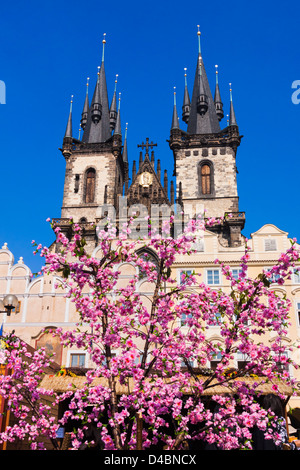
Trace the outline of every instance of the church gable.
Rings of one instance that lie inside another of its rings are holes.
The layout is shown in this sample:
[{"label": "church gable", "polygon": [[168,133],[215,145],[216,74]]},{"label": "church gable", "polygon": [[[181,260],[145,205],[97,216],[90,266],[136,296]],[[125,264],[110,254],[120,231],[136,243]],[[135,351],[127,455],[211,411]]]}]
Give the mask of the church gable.
[{"label": "church gable", "polygon": [[151,153],[151,158],[149,158],[149,147],[157,146],[156,144],[150,143],[148,137],[145,144],[139,146],[146,149],[145,157],[143,160],[143,155],[141,151],[140,154],[139,167],[137,173],[135,162],[133,164],[132,183],[128,190],[127,199],[128,207],[137,204],[142,204],[148,209],[148,213],[150,213],[151,205],[156,204],[160,205],[165,204],[169,206],[173,204],[174,196],[174,190],[173,183],[171,181],[170,200],[168,196],[168,181],[167,172],[164,173],[164,185],[162,185],[161,180],[160,160],[157,161],[156,171],[155,169],[154,152]]},{"label": "church gable", "polygon": [[263,226],[257,231],[251,235],[252,237],[261,235],[263,236],[270,235],[274,236],[275,235],[283,235],[287,236],[288,235],[287,232],[285,232],[279,229],[279,228],[272,224],[266,224]]}]

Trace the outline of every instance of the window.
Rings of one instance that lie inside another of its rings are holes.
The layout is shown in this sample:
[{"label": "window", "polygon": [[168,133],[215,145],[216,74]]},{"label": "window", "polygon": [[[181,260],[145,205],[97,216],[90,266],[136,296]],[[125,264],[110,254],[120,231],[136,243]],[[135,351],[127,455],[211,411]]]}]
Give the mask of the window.
[{"label": "window", "polygon": [[192,318],[192,314],[182,314],[181,317],[181,326],[188,326],[188,322],[187,320]]},{"label": "window", "polygon": [[265,239],[265,251],[275,251],[277,250],[276,241],[275,239],[269,238],[270,239]]},{"label": "window", "polygon": [[192,275],[193,273],[193,271],[191,270],[183,270],[181,271],[180,272],[180,284],[183,284],[186,278]]},{"label": "window", "polygon": [[186,359],[182,358],[181,361],[181,366],[182,368],[186,368],[188,367],[187,364],[187,362],[190,367],[194,367],[195,361],[194,361],[190,359]]},{"label": "window", "polygon": [[[62,358],[62,353],[63,347],[59,336],[53,332],[50,332],[46,333],[43,329],[38,336],[35,346],[36,349],[43,347],[48,355],[50,355],[54,354],[55,356],[55,362],[59,364],[61,364]],[[50,327],[48,327],[51,331],[53,327],[49,326]]]},{"label": "window", "polygon": [[208,164],[204,164],[201,168],[201,184],[202,194],[208,195],[206,194],[211,194],[211,169],[209,165]]},{"label": "window", "polygon": [[237,354],[237,368],[240,369],[244,369],[249,361],[249,359],[248,355],[243,353],[239,351]]},{"label": "window", "polygon": [[293,274],[293,280],[294,284],[300,284],[300,266],[299,268],[295,268]]},{"label": "window", "polygon": [[289,371],[288,353],[289,352],[285,351],[281,353],[280,353],[278,361],[276,363],[277,367],[282,371]]},{"label": "window", "polygon": [[220,283],[220,271],[217,269],[210,269],[212,270],[207,270],[207,284],[210,285],[219,285]]},{"label": "window", "polygon": [[92,168],[91,168],[87,170],[86,175],[85,195],[85,202],[88,203],[93,203],[95,198],[95,178],[96,174],[94,169]]},{"label": "window", "polygon": [[202,196],[206,197],[204,196],[210,197],[208,196],[213,196],[214,192],[214,171],[212,162],[205,160],[206,161],[201,161],[201,162],[198,167],[198,175],[199,195]]},{"label": "window", "polygon": [[197,251],[198,252],[204,252],[204,240],[200,238],[197,238],[193,244],[193,249]]},{"label": "window", "polygon": [[[141,249],[136,252],[139,258],[149,263],[150,270],[156,270],[158,273],[159,267],[159,261],[156,254],[151,250],[146,248],[147,249]],[[139,267],[139,278],[140,280],[146,278],[147,278],[147,274],[145,270],[140,266]],[[152,265],[154,266],[150,266],[150,262]]]},{"label": "window", "polygon": [[221,352],[217,352],[219,353],[213,354],[211,355],[210,366],[211,369],[214,370],[216,369],[218,364],[219,364],[222,359],[222,355]]},{"label": "window", "polygon": [[300,302],[297,302],[296,307],[297,314],[298,326],[300,326]]},{"label": "window", "polygon": [[214,319],[215,325],[213,326],[220,326],[223,320],[222,321],[222,316],[221,312],[217,311],[216,311],[214,315]]},{"label": "window", "polygon": [[[270,276],[267,276],[268,280],[272,283],[277,283],[278,281],[279,278],[280,280],[280,275],[275,273],[271,273],[273,274],[270,274]],[[271,269],[272,268],[267,268],[266,271],[266,273],[270,273]]]},{"label": "window", "polygon": [[242,273],[242,269],[238,268],[234,268],[233,270],[232,268],[232,275],[235,280],[238,280],[239,279],[239,275]]},{"label": "window", "polygon": [[78,193],[79,187],[79,185],[80,175],[78,174],[75,175],[75,179],[74,192],[77,193]]},{"label": "window", "polygon": [[73,367],[84,367],[85,365],[85,360],[86,356],[85,354],[75,353],[73,354],[71,354],[70,366]]}]

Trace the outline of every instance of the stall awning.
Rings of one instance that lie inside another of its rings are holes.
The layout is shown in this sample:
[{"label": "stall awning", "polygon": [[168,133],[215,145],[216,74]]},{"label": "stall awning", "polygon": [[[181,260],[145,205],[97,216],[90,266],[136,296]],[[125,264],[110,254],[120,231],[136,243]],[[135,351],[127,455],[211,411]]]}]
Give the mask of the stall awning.
[{"label": "stall awning", "polygon": [[[204,391],[202,395],[205,396],[211,396],[215,394],[222,395],[235,393],[235,387],[237,381],[242,382],[246,385],[254,387],[257,392],[265,395],[269,393],[281,394],[287,397],[293,395],[293,391],[292,387],[278,380],[266,382],[265,378],[252,376],[250,376],[231,380],[221,384],[215,378]],[[86,381],[86,376],[65,376],[45,375],[40,385],[40,388],[60,393],[83,388]],[[134,388],[134,384],[133,379],[128,379],[127,384],[120,384],[118,381],[116,388],[119,395],[131,393]],[[100,385],[108,388],[108,380],[104,378],[95,378],[92,384],[95,386]],[[186,387],[184,394],[193,394],[193,384],[195,383],[195,379],[190,379],[190,387]],[[198,375],[198,379],[203,383],[209,377]],[[168,378],[163,380],[166,382],[172,383],[172,378]]]}]

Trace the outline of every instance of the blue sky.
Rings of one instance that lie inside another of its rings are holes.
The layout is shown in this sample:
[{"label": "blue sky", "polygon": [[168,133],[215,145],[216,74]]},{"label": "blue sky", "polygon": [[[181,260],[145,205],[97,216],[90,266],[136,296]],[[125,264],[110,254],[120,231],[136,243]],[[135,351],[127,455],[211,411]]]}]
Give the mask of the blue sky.
[{"label": "blue sky", "polygon": [[[54,238],[46,217],[60,217],[64,182],[65,162],[60,150],[68,116],[70,96],[74,94],[74,109],[73,130],[77,137],[84,98],[86,78],[90,77],[90,94],[94,87],[98,65],[101,61],[103,33],[106,33],[105,65],[110,100],[113,92],[115,75],[119,74],[118,89],[122,94],[121,115],[123,132],[128,121],[129,162],[138,158],[137,144],[149,137],[158,144],[155,154],[171,177],[173,170],[173,156],[166,141],[169,137],[173,103],[173,87],[176,86],[178,107],[181,111],[184,81],[184,67],[187,67],[189,91],[191,95],[197,56],[197,24],[200,24],[203,59],[212,89],[215,81],[215,64],[219,64],[219,82],[226,115],[229,111],[229,82],[232,82],[235,110],[240,132],[244,136],[237,157],[240,210],[247,212],[244,233],[247,237],[266,223],[274,224],[300,240],[299,205],[299,152],[300,106],[292,103],[292,82],[300,79],[299,38],[299,23],[300,5],[295,2],[261,1],[244,2],[233,0],[229,2],[174,1],[128,2],[72,1],[18,1],[1,5],[0,26],[0,79],[6,84],[6,104],[0,104],[1,213],[0,244],[7,242],[17,261],[21,255],[33,271],[38,270],[41,262],[32,255],[31,239],[50,246]],[[225,117],[221,126],[227,127]]]}]

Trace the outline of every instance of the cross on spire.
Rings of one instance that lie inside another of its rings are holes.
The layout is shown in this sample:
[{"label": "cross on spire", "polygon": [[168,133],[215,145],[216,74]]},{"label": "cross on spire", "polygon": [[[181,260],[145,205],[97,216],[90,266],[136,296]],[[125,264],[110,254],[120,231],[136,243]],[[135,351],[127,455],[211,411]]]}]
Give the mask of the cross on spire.
[{"label": "cross on spire", "polygon": [[157,146],[157,144],[152,141],[151,142],[150,144],[149,142],[149,138],[146,138],[146,143],[142,142],[142,144],[138,144],[137,146],[138,148],[142,148],[142,149],[146,148],[146,155],[149,155],[149,148],[153,149],[154,146]]}]

